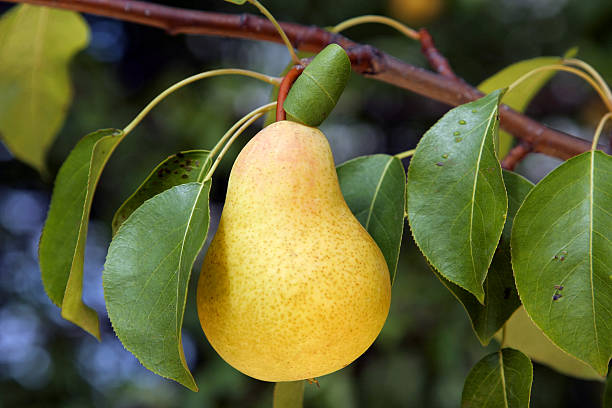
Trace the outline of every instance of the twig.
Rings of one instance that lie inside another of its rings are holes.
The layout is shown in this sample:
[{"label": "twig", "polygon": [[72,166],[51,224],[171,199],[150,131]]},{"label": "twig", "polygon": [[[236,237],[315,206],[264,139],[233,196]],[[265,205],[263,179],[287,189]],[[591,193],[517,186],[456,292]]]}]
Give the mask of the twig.
[{"label": "twig", "polygon": [[301,73],[305,67],[301,65],[296,65],[290,69],[283,79],[280,85],[277,99],[276,114],[276,121],[281,121],[286,119],[286,113],[283,108],[283,105],[286,98],[291,87],[297,78]]},{"label": "twig", "polygon": [[427,59],[431,67],[437,72],[442,75],[455,80],[458,79],[450,66],[447,59],[438,51],[429,32],[425,28],[419,29],[419,37],[422,52]]},{"label": "twig", "polygon": [[527,156],[527,154],[534,150],[532,148],[528,143],[521,142],[514,147],[510,151],[502,161],[501,165],[503,169],[510,170],[514,170],[517,164]]},{"label": "twig", "polygon": [[[123,0],[2,0],[13,3],[26,3],[73,10],[161,28],[172,34],[178,33],[212,35],[268,41],[280,43],[282,41],[274,26],[266,19],[247,14],[236,15],[176,8],[141,1]],[[422,69],[401,61],[370,46],[356,43],[338,34],[332,33],[321,28],[290,23],[280,23],[294,47],[303,51],[318,52],[330,43],[338,43],[346,50],[350,58],[353,70],[361,74],[422,95],[447,104],[455,106],[480,98],[483,94],[468,84]],[[506,106],[500,108],[501,127],[518,138],[531,144],[535,151],[563,159],[567,159],[590,149],[590,144],[586,141],[546,127],[512,110]]]}]

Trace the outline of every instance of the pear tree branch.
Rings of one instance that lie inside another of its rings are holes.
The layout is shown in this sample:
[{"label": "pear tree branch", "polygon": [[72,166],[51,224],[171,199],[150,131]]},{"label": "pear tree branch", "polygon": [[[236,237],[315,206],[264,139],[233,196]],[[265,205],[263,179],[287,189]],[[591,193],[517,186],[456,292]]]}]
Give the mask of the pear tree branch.
[{"label": "pear tree branch", "polygon": [[[26,3],[72,10],[160,28],[171,34],[196,34],[248,39],[281,43],[282,40],[274,26],[266,19],[248,14],[228,14],[170,7],[142,1],[122,0],[1,0],[13,3]],[[332,33],[322,28],[291,23],[280,23],[294,47],[303,51],[318,52],[330,43],[338,43],[347,51],[354,71],[360,74],[453,106],[459,105],[480,98],[483,94],[473,87],[451,75],[434,73],[399,60],[371,46],[357,43],[339,34]],[[567,159],[590,149],[589,142],[549,128],[503,105],[500,110],[501,127],[532,147],[534,151],[563,159]]]},{"label": "pear tree branch", "polygon": [[427,59],[431,67],[437,72],[442,75],[452,79],[458,79],[450,66],[447,59],[438,51],[434,44],[433,38],[426,28],[421,28],[419,31],[419,39],[422,48],[422,52]]},{"label": "pear tree branch", "polygon": [[524,159],[532,150],[532,146],[528,144],[523,142],[519,142],[516,146],[512,148],[505,158],[502,160],[501,165],[504,169],[513,171],[518,163]]}]

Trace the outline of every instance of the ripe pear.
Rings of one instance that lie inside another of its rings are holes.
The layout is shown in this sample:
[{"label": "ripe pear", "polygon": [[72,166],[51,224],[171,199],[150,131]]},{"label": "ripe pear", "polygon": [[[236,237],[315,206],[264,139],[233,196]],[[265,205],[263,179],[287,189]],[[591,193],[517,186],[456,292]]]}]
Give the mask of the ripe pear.
[{"label": "ripe pear", "polygon": [[240,153],[231,170],[226,200],[218,229],[205,258],[198,284],[197,299],[200,322],[209,342],[225,361],[245,374],[264,381],[279,382],[313,378],[333,372],[346,366],[366,351],[383,327],[390,306],[390,279],[385,259],[375,242],[352,214],[342,196],[329,144],[320,130],[289,121],[281,121],[268,126],[257,134]]}]

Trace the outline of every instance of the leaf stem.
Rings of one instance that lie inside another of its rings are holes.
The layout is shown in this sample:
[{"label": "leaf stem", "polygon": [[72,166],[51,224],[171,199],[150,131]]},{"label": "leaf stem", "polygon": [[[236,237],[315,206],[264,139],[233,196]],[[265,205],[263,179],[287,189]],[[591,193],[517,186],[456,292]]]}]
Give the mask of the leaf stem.
[{"label": "leaf stem", "polygon": [[399,153],[393,156],[401,160],[402,159],[412,156],[415,153],[416,149],[413,149]]},{"label": "leaf stem", "polygon": [[300,64],[300,60],[296,53],[294,48],[286,34],[273,15],[257,0],[247,0],[252,4],[272,23],[279,33],[283,41],[287,47],[289,52],[291,56],[292,61],[296,64]]},{"label": "leaf stem", "polygon": [[580,77],[590,84],[599,95],[606,106],[608,110],[612,112],[612,100],[608,99],[605,91],[591,77],[581,70],[563,65],[553,64],[552,65],[544,66],[531,70],[512,83],[508,88],[507,94],[514,88],[522,82],[537,73],[550,70],[568,72],[576,75]]},{"label": "leaf stem", "polygon": [[226,143],[227,139],[231,137],[237,129],[249,119],[254,116],[260,113],[265,113],[272,110],[276,107],[277,102],[272,102],[262,106],[250,112],[244,116],[239,120],[221,137],[217,143],[211,150],[209,155],[211,158],[214,157],[223,146]]},{"label": "leaf stem", "polygon": [[573,58],[563,60],[563,64],[577,66],[581,68],[585,71],[589,73],[598,83],[603,90],[609,100],[612,100],[612,93],[608,85],[597,71],[589,64],[579,59]]},{"label": "leaf stem", "polygon": [[500,350],[504,348],[506,341],[507,330],[507,326],[506,322],[503,326],[502,331],[502,338],[500,344]]},{"label": "leaf stem", "polygon": [[600,120],[595,132],[592,143],[591,150],[594,151],[597,149],[598,141],[603,130],[604,126],[609,119],[612,118],[612,112],[608,112]]},{"label": "leaf stem", "polygon": [[275,108],[277,102],[272,102],[253,111],[246,115],[237,122],[228,130],[211,151],[210,157],[214,156],[220,147],[229,138],[218,155],[210,169],[202,181],[203,184],[210,179],[211,179],[213,174],[223,157],[225,155],[232,144],[241,133],[248,128],[251,124],[271,110]]},{"label": "leaf stem", "polygon": [[272,77],[264,74],[248,70],[228,68],[229,69],[221,69],[213,70],[197,74],[184,79],[176,83],[165,90],[154,98],[123,130],[124,134],[123,138],[134,129],[154,107],[169,95],[181,88],[196,81],[214,76],[227,75],[240,75],[254,78],[273,85],[280,85],[281,78]]},{"label": "leaf stem", "polygon": [[354,26],[366,23],[377,23],[392,27],[404,35],[414,40],[419,40],[420,36],[417,31],[395,20],[388,17],[376,15],[366,15],[347,19],[328,30],[331,32],[338,33]]}]

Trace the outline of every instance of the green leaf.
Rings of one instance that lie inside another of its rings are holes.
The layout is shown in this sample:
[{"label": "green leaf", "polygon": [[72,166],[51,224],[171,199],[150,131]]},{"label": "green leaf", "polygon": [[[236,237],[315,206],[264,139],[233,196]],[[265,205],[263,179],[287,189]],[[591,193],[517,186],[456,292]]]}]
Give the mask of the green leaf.
[{"label": "green leaf", "polygon": [[370,234],[381,250],[386,260],[391,277],[391,282],[394,281],[400,248],[404,224],[405,202],[405,177],[404,168],[400,160],[390,155],[378,154],[356,158],[344,163],[337,167],[337,171],[341,189],[344,197],[350,209],[358,220]]},{"label": "green leaf", "polygon": [[[579,378],[587,380],[596,380],[601,381],[602,377],[591,367],[587,364],[573,357],[560,349],[546,337],[542,331],[534,324],[525,311],[523,307],[519,307],[506,323],[505,328],[505,340],[504,345],[518,350],[525,354],[533,361],[547,366],[565,375]],[[500,342],[503,336],[501,329],[494,337]]]},{"label": "green leaf", "polygon": [[209,151],[202,150],[184,151],[170,156],[162,162],[149,174],[145,180],[138,188],[121,206],[114,215],[112,223],[113,236],[115,235],[120,226],[129,216],[132,212],[148,199],[174,186],[200,180],[208,162]]},{"label": "green leaf", "polygon": [[108,313],[114,330],[126,349],[133,353],[146,368],[160,375],[174,380],[197,392],[197,387],[186,363],[181,342],[181,330],[189,280],[194,261],[205,241],[209,224],[209,212],[208,199],[211,183],[194,182],[173,187],[146,201],[133,212],[117,232],[110,245],[103,273],[103,283]]},{"label": "green leaf", "polygon": [[478,100],[455,108],[435,124],[422,138],[411,161],[407,177],[408,217],[415,241],[428,260],[444,277],[475,295],[479,302],[483,304],[485,295],[483,284],[502,231],[507,211],[507,198],[503,182],[501,168],[495,155],[493,141],[498,128],[498,105],[502,92],[496,91]]},{"label": "green leaf", "polygon": [[542,331],[560,348],[590,365],[604,377],[607,371],[612,351],[612,245],[612,161],[612,157],[600,151],[585,152],[565,162],[549,174],[532,190],[519,210],[515,219],[511,238],[512,260],[517,288],[527,313]]},{"label": "green leaf", "polygon": [[461,407],[466,408],[529,408],[533,371],[531,361],[522,353],[513,349],[505,348],[486,356],[475,365],[468,375],[463,389]]},{"label": "green leaf", "polygon": [[0,20],[0,136],[10,151],[19,159],[34,167],[41,172],[45,170],[45,155],[64,122],[72,96],[69,74],[69,63],[74,54],[85,47],[89,41],[89,31],[86,23],[80,14],[69,11],[21,4],[6,12]]},{"label": "green leaf", "polygon": [[97,313],[82,303],[82,291],[83,269],[85,247],[90,209],[95,189],[106,162],[124,135],[121,130],[107,129],[94,132],[86,136],[79,141],[59,170],[55,183],[49,211],[39,244],[39,260],[43,283],[49,298],[58,306],[62,307],[62,316],[98,338],[100,334]]},{"label": "green leaf", "polygon": [[515,285],[511,262],[510,249],[511,228],[515,215],[526,196],[533,187],[532,183],[516,173],[504,170],[503,176],[508,195],[508,213],[500,241],[483,286],[485,293],[485,305],[480,304],[472,294],[458,286],[443,278],[436,272],[442,282],[456,297],[463,305],[471,320],[472,326],[479,340],[483,345],[487,345],[492,337],[504,324],[521,304]]},{"label": "green leaf", "polygon": [[248,0],[224,0],[230,3],[237,4],[237,5],[241,5],[245,4]]},{"label": "green leaf", "polygon": [[319,53],[315,57],[296,80],[288,94],[283,106],[288,119],[311,126],[319,126],[332,111],[345,88],[351,73],[351,63],[344,49],[336,44],[330,44]]},{"label": "green leaf", "polygon": [[[491,77],[482,82],[478,87],[481,92],[488,93],[494,90],[507,87],[526,73],[543,66],[554,64],[558,64],[562,61],[562,57],[540,57],[518,62],[511,65],[503,69]],[[504,104],[519,112],[523,112],[526,108],[531,100],[539,91],[554,75],[555,71],[543,71],[528,78],[506,93],[503,98]],[[498,157],[505,157],[512,147],[513,139],[511,135],[504,131],[499,131],[499,138],[496,142]]]},{"label": "green leaf", "polygon": [[280,382],[275,384],[273,398],[273,408],[301,408],[303,405],[303,399],[305,380],[299,380],[301,381],[285,382]]}]

